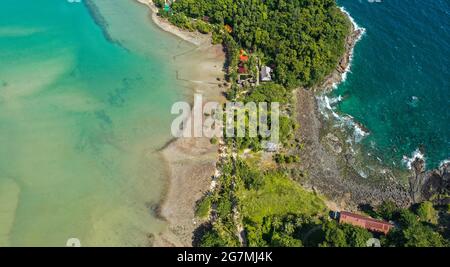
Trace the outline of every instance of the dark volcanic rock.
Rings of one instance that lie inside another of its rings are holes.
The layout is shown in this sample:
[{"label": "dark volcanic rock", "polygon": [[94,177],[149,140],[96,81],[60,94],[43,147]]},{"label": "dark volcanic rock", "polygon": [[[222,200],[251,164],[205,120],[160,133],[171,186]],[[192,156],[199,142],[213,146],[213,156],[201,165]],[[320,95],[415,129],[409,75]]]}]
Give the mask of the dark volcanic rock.
[{"label": "dark volcanic rock", "polygon": [[448,197],[450,193],[450,163],[445,163],[439,168],[435,170],[429,171],[422,174],[424,181],[420,189],[420,195],[423,200],[432,200],[436,204],[441,205],[446,204],[450,204],[450,197]]},{"label": "dark volcanic rock", "polygon": [[[378,205],[383,201],[393,201],[400,207],[407,207],[410,203],[408,189],[397,181],[392,173],[385,175],[390,177],[376,182],[363,178],[356,172],[355,165],[357,160],[353,154],[345,148],[345,140],[341,140],[335,135],[330,133],[322,122],[315,99],[315,93],[321,94],[328,91],[336,84],[342,81],[342,74],[348,69],[352,56],[352,49],[363,32],[357,29],[352,28],[352,34],[347,38],[345,54],[334,71],[326,78],[324,82],[308,90],[298,89],[297,94],[297,120],[301,126],[295,135],[304,146],[301,152],[302,160],[298,167],[302,177],[297,177],[303,185],[325,195],[339,206],[350,210],[362,204]],[[365,131],[370,132],[364,126],[358,125]]]},{"label": "dark volcanic rock", "polygon": [[409,190],[410,196],[413,202],[416,203],[421,201],[422,199],[422,188],[427,178],[427,175],[425,171],[425,162],[422,158],[418,158],[411,164],[413,172],[413,173],[409,178],[409,186],[410,186]]},{"label": "dark volcanic rock", "polygon": [[329,134],[320,120],[320,114],[318,114],[315,100],[314,93],[308,90],[301,89],[297,91],[297,98],[298,108],[297,120],[302,127],[297,131],[296,136],[304,146],[301,152],[302,160],[298,167],[299,173],[305,174],[298,178],[305,187],[314,189],[336,203],[340,208],[348,210],[355,210],[360,204],[369,204],[373,206],[379,205],[384,201],[393,201],[400,207],[406,207],[410,205],[410,200],[408,188],[399,183],[394,174],[388,170],[385,174],[386,178],[379,181],[374,181],[360,177],[353,169],[357,161],[354,155],[344,147],[344,141],[340,140],[335,134]]}]

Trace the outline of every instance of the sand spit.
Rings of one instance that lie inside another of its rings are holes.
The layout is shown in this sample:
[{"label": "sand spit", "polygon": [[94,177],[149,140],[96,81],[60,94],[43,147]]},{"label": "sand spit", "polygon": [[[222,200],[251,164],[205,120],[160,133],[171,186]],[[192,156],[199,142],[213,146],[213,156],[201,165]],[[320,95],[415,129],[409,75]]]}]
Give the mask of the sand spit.
[{"label": "sand spit", "polygon": [[[156,209],[157,214],[163,219],[167,221],[167,230],[156,236],[151,237],[153,246],[192,246],[194,231],[200,223],[195,217],[195,205],[210,188],[218,159],[218,146],[211,144],[209,138],[204,138],[184,138],[174,139],[162,148],[161,152],[166,162],[169,177],[164,198]],[[173,56],[177,69],[175,74],[177,81],[186,88],[186,97],[192,104],[193,94],[202,94],[203,102],[216,101],[221,103],[225,101],[224,94],[227,88],[223,86],[225,54],[221,45],[211,45],[211,35],[206,35],[195,32],[184,31],[170,24],[167,20],[157,16],[157,9],[151,0],[138,0],[139,2],[148,6],[151,10],[152,21],[163,30],[172,34],[194,45],[193,49]]]}]

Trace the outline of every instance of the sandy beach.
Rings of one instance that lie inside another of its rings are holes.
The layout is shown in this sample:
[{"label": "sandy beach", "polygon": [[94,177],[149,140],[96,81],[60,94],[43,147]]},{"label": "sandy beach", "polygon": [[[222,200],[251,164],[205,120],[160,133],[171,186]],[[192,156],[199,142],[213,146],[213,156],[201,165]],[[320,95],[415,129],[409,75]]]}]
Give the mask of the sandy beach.
[{"label": "sandy beach", "polygon": [[[197,201],[210,189],[212,179],[218,158],[218,146],[211,144],[209,138],[204,137],[200,138],[183,138],[175,139],[161,150],[166,162],[169,174],[169,178],[166,195],[159,207],[159,215],[168,222],[168,230],[155,238],[154,246],[192,246],[193,233],[199,224],[196,220],[194,213]],[[202,45],[191,54],[182,56],[179,60],[193,65],[183,66],[179,72],[179,79],[183,81],[190,92],[188,99],[194,94],[201,94],[204,102],[209,101],[224,102],[223,91],[218,85],[217,78],[223,77],[222,64],[224,57],[221,46]]]},{"label": "sandy beach", "polygon": [[158,9],[154,4],[152,0],[135,0],[140,3],[146,5],[151,10],[151,14],[153,22],[160,28],[165,31],[174,35],[186,41],[198,46],[210,42],[210,38],[206,35],[199,34],[196,32],[191,32],[182,30],[175,26],[169,23],[166,19],[162,18],[157,15]]},{"label": "sandy beach", "polygon": [[[211,145],[209,138],[181,138],[173,140],[160,150],[166,163],[169,176],[164,197],[156,209],[157,215],[167,222],[167,230],[152,238],[152,244],[157,247],[178,246],[192,246],[194,231],[200,223],[195,217],[194,213],[197,201],[210,189],[212,179],[218,158],[218,145]],[[152,20],[159,28],[180,38],[194,45],[193,49],[172,57],[178,67],[176,75],[177,79],[186,89],[186,99],[192,103],[194,94],[201,94],[204,102],[210,101],[225,102],[223,94],[226,88],[222,87],[224,75],[223,67],[225,56],[222,45],[211,45],[211,35],[206,35],[195,32],[183,31],[172,25],[168,21],[157,16],[157,9],[151,1],[137,0],[150,8]]]}]

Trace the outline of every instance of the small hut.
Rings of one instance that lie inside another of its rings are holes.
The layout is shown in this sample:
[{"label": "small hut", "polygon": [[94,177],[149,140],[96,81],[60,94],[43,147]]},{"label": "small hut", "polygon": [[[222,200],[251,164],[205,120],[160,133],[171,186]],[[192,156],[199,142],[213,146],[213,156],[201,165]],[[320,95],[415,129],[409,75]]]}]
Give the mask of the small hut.
[{"label": "small hut", "polygon": [[272,70],[271,68],[267,66],[263,66],[260,72],[260,80],[263,82],[267,82],[272,81],[272,77],[271,76]]}]

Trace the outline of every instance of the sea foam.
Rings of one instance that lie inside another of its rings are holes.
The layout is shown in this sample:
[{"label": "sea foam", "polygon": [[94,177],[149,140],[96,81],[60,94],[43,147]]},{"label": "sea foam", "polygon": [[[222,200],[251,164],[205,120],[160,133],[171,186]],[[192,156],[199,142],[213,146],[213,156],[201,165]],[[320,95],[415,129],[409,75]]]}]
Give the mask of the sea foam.
[{"label": "sea foam", "polygon": [[425,158],[424,154],[419,150],[421,149],[416,149],[411,155],[411,157],[409,157],[405,155],[403,156],[402,163],[410,170],[412,169],[412,165],[415,161],[419,159],[424,161],[425,163]]},{"label": "sea foam", "polygon": [[[340,7],[340,9],[349,19],[353,26],[354,30],[360,32],[360,33],[355,41],[355,45],[362,39],[366,32],[366,29],[358,25],[350,14],[344,7]],[[338,83],[333,84],[333,88],[335,89],[341,83],[346,81],[347,79],[348,73],[352,71],[351,70],[352,63],[354,56],[354,46],[349,53],[349,63],[345,70],[342,74],[341,79],[342,80]]]},{"label": "sea foam", "polygon": [[319,112],[328,120],[331,116],[339,127],[349,128],[353,130],[352,136],[354,140],[353,141],[357,143],[361,141],[362,139],[370,134],[368,131],[364,130],[359,123],[357,123],[355,119],[351,116],[347,114],[342,116],[335,111],[336,107],[334,106],[343,100],[342,96],[331,98],[326,95],[322,95],[315,98],[317,99]]},{"label": "sea foam", "polygon": [[441,161],[439,165],[440,167],[444,167],[445,165],[449,165],[450,163],[450,159],[446,159],[446,160]]},{"label": "sea foam", "polygon": [[[353,137],[355,142],[359,142],[370,133],[364,131],[360,125],[356,122],[352,116],[348,115],[339,115],[335,110],[335,105],[343,100],[342,96],[331,98],[325,94],[317,97],[319,112],[327,119],[331,117],[337,121],[339,126],[349,127],[353,129]],[[360,33],[355,41],[355,44],[361,40],[365,33],[366,29],[359,26],[351,16],[345,9],[344,7],[340,7],[340,9],[349,19],[353,26],[355,31],[359,31]],[[354,51],[354,46],[349,53],[349,63],[346,67],[345,71],[341,75],[340,82],[333,84],[332,88],[336,89],[340,83],[342,83],[346,81],[348,73],[351,72],[351,68],[353,59]]]}]

